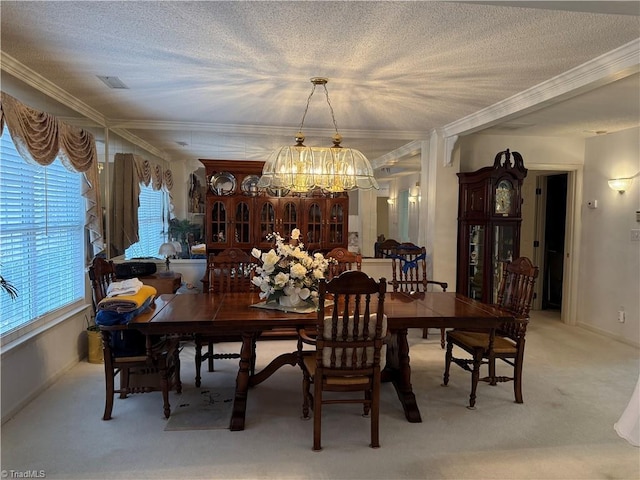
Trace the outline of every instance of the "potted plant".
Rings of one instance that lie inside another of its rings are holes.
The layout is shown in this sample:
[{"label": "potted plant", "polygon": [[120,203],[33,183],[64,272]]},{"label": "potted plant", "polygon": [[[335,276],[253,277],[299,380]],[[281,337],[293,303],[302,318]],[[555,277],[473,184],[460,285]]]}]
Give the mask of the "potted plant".
[{"label": "potted plant", "polygon": [[99,326],[94,323],[90,323],[88,318],[85,314],[85,318],[87,322],[87,326],[88,352],[87,359],[89,363],[104,363],[102,343],[102,335],[100,331]]},{"label": "potted plant", "polygon": [[0,274],[0,289],[1,289],[7,293],[8,293],[12,300],[16,298],[18,295],[18,291],[15,286],[6,280]]}]

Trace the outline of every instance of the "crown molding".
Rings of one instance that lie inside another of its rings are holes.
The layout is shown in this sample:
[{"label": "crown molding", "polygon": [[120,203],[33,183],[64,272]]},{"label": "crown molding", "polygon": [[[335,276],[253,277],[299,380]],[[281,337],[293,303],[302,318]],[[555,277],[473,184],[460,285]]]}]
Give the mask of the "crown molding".
[{"label": "crown molding", "polygon": [[154,155],[168,162],[172,161],[171,160],[171,156],[145,141],[136,136],[125,129],[115,128],[110,127],[109,130],[113,133],[118,135],[124,139]]},{"label": "crown molding", "polygon": [[107,126],[107,119],[99,112],[81,101],[31,69],[4,52],[0,51],[0,56],[1,60],[0,68],[10,74],[53,99],[70,108],[93,121],[100,126]]},{"label": "crown molding", "polygon": [[[92,126],[97,126],[111,129],[115,133],[152,154],[164,160],[169,160],[168,155],[155,147],[124,129],[111,128],[109,120],[99,112],[70,94],[31,69],[4,52],[0,51],[0,68],[4,71],[12,75],[42,93],[68,107],[89,119],[86,123]],[[84,122],[76,120],[69,123],[75,124]]]},{"label": "crown molding", "polygon": [[[422,149],[425,140],[415,140],[371,161],[371,165],[374,170],[386,167],[397,163],[403,158],[417,155]],[[424,137],[424,132],[420,135]]]},{"label": "crown molding", "polygon": [[[123,128],[139,130],[174,131],[211,132],[222,134],[255,135],[260,136],[287,136],[293,138],[298,131],[298,127],[290,127],[255,125],[223,124],[199,122],[189,122],[119,119],[109,119],[110,128]],[[376,130],[340,129],[340,134],[345,138],[379,138],[405,140],[413,140],[418,136],[422,136],[425,132]],[[303,132],[308,136],[322,136],[331,137],[336,131],[332,128],[318,128],[304,127]]]},{"label": "crown molding", "polygon": [[515,95],[447,125],[442,128],[443,136],[448,137],[464,134],[469,134],[505,121],[512,117],[520,116],[541,109],[550,104],[565,100],[636,73],[640,72],[640,38],[637,39],[550,79]]}]

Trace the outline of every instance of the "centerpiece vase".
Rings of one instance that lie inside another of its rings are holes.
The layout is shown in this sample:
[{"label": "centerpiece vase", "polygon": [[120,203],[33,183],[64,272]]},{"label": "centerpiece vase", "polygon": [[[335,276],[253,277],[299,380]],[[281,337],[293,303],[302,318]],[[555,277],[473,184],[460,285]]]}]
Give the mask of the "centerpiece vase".
[{"label": "centerpiece vase", "polygon": [[280,306],[285,307],[296,307],[301,305],[305,302],[299,297],[295,297],[295,298],[288,295],[283,295],[278,298],[278,302]]}]

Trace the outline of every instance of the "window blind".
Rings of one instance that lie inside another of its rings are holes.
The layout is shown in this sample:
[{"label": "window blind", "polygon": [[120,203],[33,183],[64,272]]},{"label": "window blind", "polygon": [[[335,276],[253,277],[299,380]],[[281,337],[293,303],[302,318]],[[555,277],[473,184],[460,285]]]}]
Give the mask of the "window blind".
[{"label": "window blind", "polygon": [[125,250],[125,259],[137,258],[158,257],[158,252],[161,244],[165,241],[168,229],[168,225],[166,220],[167,204],[167,194],[162,190],[153,190],[151,186],[147,186],[141,185],[139,200],[138,216],[139,228],[139,242],[133,244]]},{"label": "window blind", "polygon": [[67,170],[58,160],[46,167],[26,163],[17,153],[6,126],[0,141],[0,274],[18,290],[18,297],[12,300],[6,292],[0,291],[0,336],[11,332],[57,309],[83,299],[85,294],[84,247],[84,200],[81,194],[81,175]]}]

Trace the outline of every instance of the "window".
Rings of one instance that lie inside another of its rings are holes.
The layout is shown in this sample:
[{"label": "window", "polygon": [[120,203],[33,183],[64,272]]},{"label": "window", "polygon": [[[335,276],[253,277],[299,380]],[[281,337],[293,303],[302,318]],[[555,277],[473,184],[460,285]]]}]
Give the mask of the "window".
[{"label": "window", "polygon": [[85,201],[81,194],[82,177],[79,173],[68,171],[58,160],[46,167],[28,164],[19,155],[5,126],[0,142],[0,272],[4,279],[16,287],[19,295],[13,301],[5,291],[0,291],[0,335],[16,332],[26,326],[34,327],[35,323],[44,323],[44,315],[85,298],[84,239],[84,223]]},{"label": "window", "polygon": [[133,244],[125,250],[125,259],[152,257],[157,257],[160,246],[166,239],[168,228],[167,214],[168,210],[168,195],[162,190],[154,191],[151,186],[146,186],[142,185],[140,190],[138,214],[139,228],[139,242]]}]

